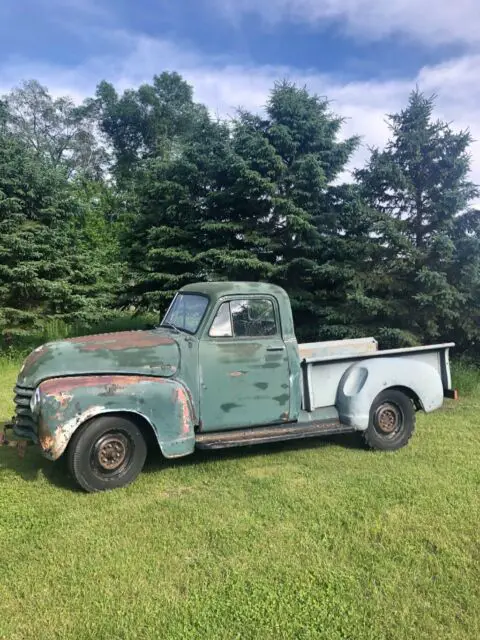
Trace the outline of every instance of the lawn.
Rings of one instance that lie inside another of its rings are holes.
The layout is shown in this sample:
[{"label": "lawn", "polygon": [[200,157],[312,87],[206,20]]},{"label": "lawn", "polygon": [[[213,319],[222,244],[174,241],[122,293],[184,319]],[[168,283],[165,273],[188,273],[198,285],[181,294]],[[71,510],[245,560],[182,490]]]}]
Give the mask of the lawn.
[{"label": "lawn", "polygon": [[[0,538],[3,544],[0,562],[0,637],[8,640],[55,638],[95,639],[154,638],[247,639],[251,638],[406,639],[478,639],[480,633],[480,376],[460,370],[457,380],[464,397],[457,403],[447,402],[443,411],[419,417],[417,431],[409,446],[393,455],[364,451],[353,437],[198,455],[174,463],[151,460],[141,477],[127,489],[88,495],[76,490],[61,463],[51,464],[30,447],[21,461],[12,447],[0,448]],[[12,388],[19,364],[2,363],[0,383],[0,423],[12,414]]]}]

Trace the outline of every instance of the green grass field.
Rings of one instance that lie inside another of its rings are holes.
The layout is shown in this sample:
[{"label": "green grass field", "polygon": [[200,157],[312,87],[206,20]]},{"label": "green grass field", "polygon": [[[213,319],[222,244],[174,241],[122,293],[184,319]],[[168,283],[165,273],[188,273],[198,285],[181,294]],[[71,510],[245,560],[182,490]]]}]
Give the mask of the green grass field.
[{"label": "green grass field", "polygon": [[[465,395],[459,403],[447,402],[443,411],[419,417],[416,434],[408,447],[394,454],[373,453],[360,448],[355,437],[199,455],[172,463],[153,459],[137,482],[125,490],[88,495],[76,490],[61,463],[48,463],[32,446],[21,461],[12,447],[0,448],[0,637],[9,640],[55,638],[95,639],[154,638],[247,639],[251,638],[406,639],[480,639],[480,374],[458,369],[456,382]],[[0,370],[0,423],[12,414],[12,388],[19,364],[2,362]]]}]

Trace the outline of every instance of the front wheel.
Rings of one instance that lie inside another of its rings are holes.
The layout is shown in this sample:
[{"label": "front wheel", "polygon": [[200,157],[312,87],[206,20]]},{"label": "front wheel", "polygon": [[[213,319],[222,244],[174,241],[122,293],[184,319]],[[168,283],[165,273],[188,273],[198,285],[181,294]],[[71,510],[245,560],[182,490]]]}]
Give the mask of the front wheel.
[{"label": "front wheel", "polygon": [[89,492],[94,492],[123,487],[133,482],[143,468],[147,451],[145,440],[138,426],[131,420],[122,417],[106,415],[96,418],[75,433],[68,447],[68,460],[70,471],[78,484],[85,490]]},{"label": "front wheel", "polygon": [[375,398],[370,411],[370,419],[368,428],[364,433],[364,438],[368,446],[373,449],[393,451],[406,445],[413,434],[416,420],[415,410],[412,400],[406,395],[400,391],[392,389],[383,391]]}]

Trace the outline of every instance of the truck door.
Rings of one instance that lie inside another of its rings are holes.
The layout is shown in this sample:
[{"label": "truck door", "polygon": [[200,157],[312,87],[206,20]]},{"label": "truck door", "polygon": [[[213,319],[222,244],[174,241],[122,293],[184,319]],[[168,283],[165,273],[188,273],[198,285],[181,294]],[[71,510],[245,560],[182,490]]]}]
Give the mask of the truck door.
[{"label": "truck door", "polygon": [[200,414],[202,431],[226,430],[245,426],[262,425],[288,421],[290,404],[289,365],[287,350],[282,338],[278,307],[275,298],[266,296],[250,296],[246,299],[233,298],[218,304],[214,318],[200,344],[199,356],[200,360]]}]

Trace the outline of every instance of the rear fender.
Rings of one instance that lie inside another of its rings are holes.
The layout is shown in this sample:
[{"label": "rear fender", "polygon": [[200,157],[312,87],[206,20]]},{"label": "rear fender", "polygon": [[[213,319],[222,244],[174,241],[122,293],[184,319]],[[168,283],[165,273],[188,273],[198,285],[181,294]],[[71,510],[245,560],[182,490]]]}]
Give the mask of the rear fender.
[{"label": "rear fender", "polygon": [[59,458],[66,448],[73,434],[83,424],[94,417],[110,413],[130,413],[141,417],[152,427],[163,455],[168,458],[183,456],[193,452],[195,439],[194,432],[195,418],[193,406],[187,388],[177,380],[155,377],[119,375],[100,375],[48,379],[41,383],[37,391],[38,403],[36,408],[39,426],[38,432],[39,442],[45,456],[52,460]]},{"label": "rear fender", "polygon": [[421,408],[426,412],[430,412],[442,406],[444,397],[442,380],[437,370],[430,365],[420,361],[396,357],[388,358],[370,359],[357,362],[346,371],[339,384],[336,403],[341,421],[359,430],[364,430],[368,428],[371,405],[378,394],[386,389],[394,387],[401,387],[408,391],[409,395],[417,400]]}]

